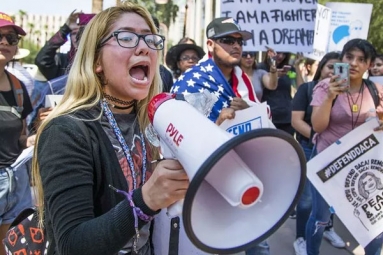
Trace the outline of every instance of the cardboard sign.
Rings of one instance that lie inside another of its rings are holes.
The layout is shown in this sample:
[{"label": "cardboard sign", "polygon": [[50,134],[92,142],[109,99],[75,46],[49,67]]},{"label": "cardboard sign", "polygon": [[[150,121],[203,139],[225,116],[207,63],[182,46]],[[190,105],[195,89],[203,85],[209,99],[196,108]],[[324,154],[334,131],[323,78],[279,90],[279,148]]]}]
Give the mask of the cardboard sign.
[{"label": "cardboard sign", "polygon": [[46,95],[45,100],[45,107],[54,107],[58,105],[62,99],[63,95]]},{"label": "cardboard sign", "polygon": [[330,26],[330,35],[328,47],[328,52],[333,51],[342,51],[343,47],[345,43],[352,39],[359,38],[363,39],[367,39],[369,27],[373,4],[349,3],[329,2],[325,5],[332,10],[332,16]]},{"label": "cardboard sign", "polygon": [[239,0],[221,0],[221,17],[230,17],[234,19],[243,30],[247,30],[253,34],[253,38],[247,41],[243,51],[265,51],[267,46],[272,48],[277,51],[290,52],[312,52],[314,40],[315,23],[317,4],[317,0],[299,0],[295,1],[289,0],[251,0],[247,1]]},{"label": "cardboard sign", "polygon": [[373,129],[379,125],[376,119],[372,119],[352,131],[330,146],[308,162],[307,169],[307,174],[308,178],[329,205],[333,207],[337,215],[361,246],[365,246],[383,231],[383,154],[381,153],[383,148],[383,131],[373,131]]},{"label": "cardboard sign", "polygon": [[316,11],[315,31],[313,49],[313,51],[309,53],[303,53],[304,57],[309,58],[320,61],[327,52],[327,48],[330,32],[331,13],[332,13],[331,9],[325,6],[318,4],[317,13]]}]

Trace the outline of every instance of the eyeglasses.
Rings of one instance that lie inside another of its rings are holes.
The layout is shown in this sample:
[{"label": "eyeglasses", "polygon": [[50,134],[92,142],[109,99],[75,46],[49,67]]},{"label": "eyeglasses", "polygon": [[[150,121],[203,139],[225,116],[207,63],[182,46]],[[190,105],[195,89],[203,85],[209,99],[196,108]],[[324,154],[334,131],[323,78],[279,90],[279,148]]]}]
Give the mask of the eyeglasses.
[{"label": "eyeglasses", "polygon": [[255,57],[256,54],[253,52],[242,52],[242,57],[247,58],[249,55],[251,58]]},{"label": "eyeglasses", "polygon": [[0,41],[2,41],[4,37],[5,37],[5,38],[9,45],[13,45],[11,46],[17,45],[20,39],[20,38],[17,34],[11,33],[9,34],[0,34]]},{"label": "eyeglasses", "polygon": [[218,42],[229,45],[234,45],[236,41],[241,47],[244,43],[244,42],[242,38],[228,37],[224,37],[216,39]]},{"label": "eyeglasses", "polygon": [[155,34],[150,34],[140,35],[133,32],[123,31],[114,31],[110,36],[105,39],[100,43],[98,48],[100,48],[104,46],[108,40],[109,40],[113,37],[115,37],[119,45],[124,48],[133,48],[137,46],[140,40],[141,37],[149,48],[155,50],[161,50],[165,47],[164,46],[165,37],[161,35]]},{"label": "eyeglasses", "polygon": [[200,58],[193,56],[183,55],[185,56],[180,57],[180,61],[188,62],[188,61],[192,60],[193,62],[197,62],[201,59]]}]

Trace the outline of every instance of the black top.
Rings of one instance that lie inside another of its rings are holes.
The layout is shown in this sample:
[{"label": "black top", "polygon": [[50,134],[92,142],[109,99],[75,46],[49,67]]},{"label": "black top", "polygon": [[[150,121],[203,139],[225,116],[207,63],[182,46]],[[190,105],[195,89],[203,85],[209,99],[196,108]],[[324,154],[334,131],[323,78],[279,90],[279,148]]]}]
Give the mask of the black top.
[{"label": "black top", "polygon": [[[0,164],[0,168],[9,167],[15,161],[22,151],[23,149],[20,145],[19,140],[23,127],[23,121],[32,111],[32,107],[28,93],[23,83],[20,81],[23,91],[23,110],[21,114],[21,119],[12,113],[8,112],[4,112],[0,111]],[[13,91],[9,90],[10,91],[0,91],[0,105],[7,106],[17,106],[16,100]]]},{"label": "black top", "polygon": [[[303,111],[305,112],[303,120],[311,127],[312,127],[311,119],[312,111],[313,109],[311,105],[313,88],[315,85],[313,81],[312,82],[308,82],[304,83],[300,86],[299,87],[293,99],[292,106],[292,111]],[[309,139],[305,137],[301,134],[297,133],[297,140],[299,141],[303,139],[304,140],[308,141]]]},{"label": "black top", "polygon": [[162,92],[170,92],[170,90],[173,85],[173,77],[171,73],[167,68],[162,65],[160,65],[160,73],[163,84],[163,88]]},{"label": "black top", "polygon": [[68,53],[57,53],[57,51],[67,40],[67,36],[70,34],[71,30],[65,23],[56,34],[50,39],[47,42],[41,49],[38,53],[35,59],[35,63],[38,67],[40,72],[44,75],[47,80],[50,80],[63,75],[67,72],[67,68],[70,62]]},{"label": "black top", "polygon": [[[109,188],[109,184],[121,190],[128,191],[128,185],[121,168],[112,145],[99,122],[95,121],[83,121],[89,134],[85,134],[80,125],[79,120],[69,116],[60,116],[51,121],[42,132],[38,145],[38,160],[43,184],[45,205],[45,223],[47,234],[47,238],[50,244],[48,254],[71,255],[75,254],[90,255],[98,254],[113,255],[123,248],[134,235],[134,218],[131,207],[125,197]],[[136,206],[141,208],[146,215],[153,215],[157,213],[148,208],[142,198],[141,187],[133,192],[133,199]],[[95,118],[87,111],[83,110],[75,114],[79,119],[90,120]],[[139,219],[139,228],[147,224]]]},{"label": "black top", "polygon": [[[291,79],[286,75],[284,75],[278,79],[278,84],[276,90],[271,90],[264,88],[262,97],[261,102],[267,101],[267,103],[270,107],[272,118],[272,122],[276,124],[287,124],[291,123],[291,103],[292,105],[291,88],[292,84]],[[266,64],[260,63],[262,64],[257,65],[257,68],[262,69],[268,72]]]}]

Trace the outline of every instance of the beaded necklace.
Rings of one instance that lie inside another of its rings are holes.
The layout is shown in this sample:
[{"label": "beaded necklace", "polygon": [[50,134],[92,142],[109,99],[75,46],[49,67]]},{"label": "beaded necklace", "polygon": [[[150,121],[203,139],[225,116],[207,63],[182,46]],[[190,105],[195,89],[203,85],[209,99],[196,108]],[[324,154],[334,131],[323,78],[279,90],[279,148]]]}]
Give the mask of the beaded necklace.
[{"label": "beaded necklace", "polygon": [[[136,173],[134,170],[134,164],[130,151],[129,147],[128,147],[119,127],[111,111],[108,106],[108,103],[104,98],[101,103],[101,106],[104,112],[104,114],[107,118],[109,123],[112,128],[115,135],[121,146],[130,168],[132,176],[133,182],[133,189],[137,189],[137,180]],[[140,130],[140,135],[142,146],[143,153],[142,164],[142,184],[146,183],[145,182],[147,168],[146,161],[147,155],[144,137],[141,131]]]}]

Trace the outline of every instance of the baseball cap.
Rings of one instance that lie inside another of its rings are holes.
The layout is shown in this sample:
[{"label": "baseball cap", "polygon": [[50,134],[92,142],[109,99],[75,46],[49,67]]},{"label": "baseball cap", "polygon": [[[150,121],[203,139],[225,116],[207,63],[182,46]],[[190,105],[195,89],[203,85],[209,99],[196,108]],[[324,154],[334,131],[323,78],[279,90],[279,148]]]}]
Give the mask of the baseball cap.
[{"label": "baseball cap", "polygon": [[230,34],[237,33],[241,34],[243,39],[243,40],[247,40],[251,38],[252,38],[252,34],[249,32],[241,29],[237,22],[232,18],[228,17],[220,17],[222,18],[217,18],[211,21],[207,27],[206,31],[206,35],[208,39],[213,39],[225,36]]},{"label": "baseball cap", "polygon": [[20,27],[16,25],[15,24],[10,16],[2,12],[0,12],[0,28],[3,27],[10,26],[14,28],[17,34],[24,36],[26,35],[26,32]]}]

